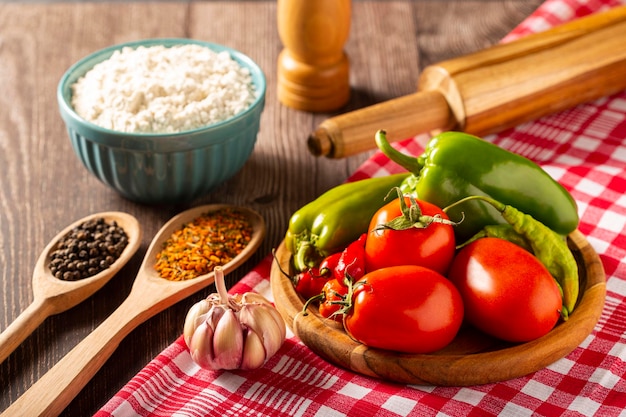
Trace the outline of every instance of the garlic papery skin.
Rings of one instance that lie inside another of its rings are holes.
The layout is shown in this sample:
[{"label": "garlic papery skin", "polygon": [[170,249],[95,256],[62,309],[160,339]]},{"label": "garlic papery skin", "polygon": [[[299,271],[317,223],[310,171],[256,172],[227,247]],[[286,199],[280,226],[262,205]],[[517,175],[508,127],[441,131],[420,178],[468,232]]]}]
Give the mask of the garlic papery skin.
[{"label": "garlic papery skin", "polygon": [[213,330],[206,321],[205,322],[201,322],[193,334],[189,342],[186,342],[189,347],[191,357],[193,361],[203,368],[210,368],[212,361],[210,359],[214,357],[212,339],[213,341]]},{"label": "garlic papery skin", "polygon": [[202,322],[206,320],[206,315],[213,305],[206,299],[205,299],[198,302],[191,307],[187,314],[184,325],[183,334],[185,342],[187,346],[191,346],[191,338],[193,335],[195,330]]},{"label": "garlic papery skin", "polygon": [[221,318],[217,320],[212,342],[213,346],[213,363],[209,364],[211,369],[237,369],[242,361],[244,341],[242,328],[236,315],[231,309],[225,309]]},{"label": "garlic papery skin", "polygon": [[240,295],[229,295],[226,290],[223,272],[220,267],[215,267],[215,284],[218,292],[193,305],[188,312],[184,324],[183,335],[193,361],[201,367],[209,370],[256,369],[264,365],[268,359],[280,349],[286,337],[286,327],[281,315],[269,301],[259,294],[247,293]]},{"label": "garlic papery skin", "polygon": [[240,313],[240,322],[258,337],[264,348],[266,356],[270,357],[276,353],[280,348],[285,338],[284,321],[280,318],[283,324],[281,327],[275,317],[268,309],[266,305],[260,304],[245,304]]}]

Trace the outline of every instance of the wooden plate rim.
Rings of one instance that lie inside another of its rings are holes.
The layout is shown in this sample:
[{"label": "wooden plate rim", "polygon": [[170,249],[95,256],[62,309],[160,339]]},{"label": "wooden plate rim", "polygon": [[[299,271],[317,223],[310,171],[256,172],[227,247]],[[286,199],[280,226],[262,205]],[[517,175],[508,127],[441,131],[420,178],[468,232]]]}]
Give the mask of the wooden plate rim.
[{"label": "wooden plate rim", "polygon": [[501,349],[474,353],[448,353],[444,350],[433,354],[404,354],[369,348],[351,339],[338,325],[321,317],[315,308],[311,308],[309,315],[302,315],[303,302],[294,289],[289,279],[280,271],[289,271],[291,256],[283,241],[276,252],[270,275],[271,287],[277,308],[295,335],[314,352],[332,363],[360,374],[395,382],[422,385],[455,386],[467,386],[498,382],[520,377],[542,369],[572,352],[593,330],[603,310],[606,290],[605,272],[597,254],[580,231],[577,230],[568,236],[568,243],[578,263],[581,289],[577,306],[567,322],[560,323],[549,333],[543,337],[527,343],[506,346]]}]

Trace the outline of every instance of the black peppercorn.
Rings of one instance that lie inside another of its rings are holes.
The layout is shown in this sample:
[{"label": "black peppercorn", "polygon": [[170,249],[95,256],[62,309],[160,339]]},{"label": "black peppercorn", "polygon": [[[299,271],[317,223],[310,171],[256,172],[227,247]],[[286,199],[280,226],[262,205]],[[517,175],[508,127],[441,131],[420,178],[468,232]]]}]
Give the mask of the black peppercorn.
[{"label": "black peppercorn", "polygon": [[109,224],[102,218],[97,218],[82,223],[74,228],[59,240],[56,249],[52,251],[48,265],[52,274],[59,279],[74,281],[92,276],[107,268],[118,259],[129,241],[123,228],[119,227],[115,221]]}]

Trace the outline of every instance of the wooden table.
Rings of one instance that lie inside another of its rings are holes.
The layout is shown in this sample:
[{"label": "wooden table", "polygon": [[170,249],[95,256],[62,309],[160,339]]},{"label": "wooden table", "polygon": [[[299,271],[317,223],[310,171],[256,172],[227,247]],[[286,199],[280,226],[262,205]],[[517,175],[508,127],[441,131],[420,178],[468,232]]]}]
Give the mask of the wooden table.
[{"label": "wooden table", "polygon": [[[259,211],[268,223],[268,235],[259,252],[230,278],[230,285],[250,270],[281,241],[293,211],[344,180],[371,154],[367,153],[340,160],[311,157],[306,147],[307,134],[330,115],[301,112],[280,105],[276,97],[276,59],[282,47],[276,27],[276,3],[272,1],[150,2],[146,3],[0,3],[0,170],[0,328],[5,329],[32,301],[31,276],[33,266],[48,241],[63,228],[84,215],[113,209],[130,213],[138,218],[144,229],[143,245],[131,262],[98,293],[75,308],[47,319],[21,346],[0,365],[0,409],[4,409],[111,313],[126,297],[150,239],[168,218],[191,206],[212,203],[228,203],[248,206]],[[254,155],[241,172],[210,194],[189,204],[153,207],[129,202],[91,176],[73,153],[56,105],[56,86],[64,71],[76,60],[100,48],[127,41],[153,37],[189,37],[226,44],[252,57],[265,70],[268,79],[267,102]],[[414,92],[419,71],[426,65],[493,45],[534,10],[542,0],[460,0],[452,1],[419,0],[413,1],[354,1],[350,38],[345,47],[351,61],[352,98],[343,112]],[[63,414],[82,417],[94,413],[132,377],[181,334],[184,317],[190,306],[213,290],[213,286],[164,311],[134,330]]]}]

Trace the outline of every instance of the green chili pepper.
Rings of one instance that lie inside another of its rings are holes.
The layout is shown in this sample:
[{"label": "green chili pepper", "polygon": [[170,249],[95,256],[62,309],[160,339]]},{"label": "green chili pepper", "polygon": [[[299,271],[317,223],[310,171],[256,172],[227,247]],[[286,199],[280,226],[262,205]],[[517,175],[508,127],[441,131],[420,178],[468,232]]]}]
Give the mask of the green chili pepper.
[{"label": "green chili pepper", "polygon": [[480,238],[487,237],[494,237],[506,240],[517,245],[527,251],[532,253],[532,248],[524,236],[516,232],[510,224],[498,224],[494,225],[487,225],[480,231],[463,243],[457,246],[457,250]]},{"label": "green chili pepper", "polygon": [[317,264],[324,257],[343,249],[367,230],[371,219],[377,210],[385,204],[384,199],[391,189],[398,186],[408,177],[410,173],[404,173],[372,178],[342,184],[329,190],[294,213],[290,218],[288,230],[285,237],[285,244],[287,248],[293,255],[294,266],[299,272]]},{"label": "green chili pepper", "polygon": [[462,204],[472,200],[482,200],[500,212],[503,219],[512,226],[513,230],[525,238],[531,247],[536,258],[544,265],[560,286],[563,296],[563,305],[562,316],[565,320],[573,310],[577,301],[579,290],[579,280],[577,263],[564,238],[536,219],[512,206],[503,203],[489,197],[481,196],[469,196],[443,209],[444,213],[454,206]]},{"label": "green chili pepper", "polygon": [[[577,229],[579,220],[575,201],[565,189],[539,166],[521,155],[515,154],[477,137],[459,132],[445,132],[434,137],[427,145],[423,154],[417,158],[403,154],[389,144],[384,131],[378,131],[375,139],[380,150],[392,160],[412,173],[402,185],[403,192],[415,194],[418,199],[424,200],[441,207],[445,207],[465,197],[473,195],[484,195],[513,206],[537,219],[559,234],[566,235]],[[490,206],[479,201],[471,201],[457,207],[449,214],[457,218],[464,212],[466,219],[454,229],[458,241],[463,242],[487,225],[504,223],[499,213]]]}]

